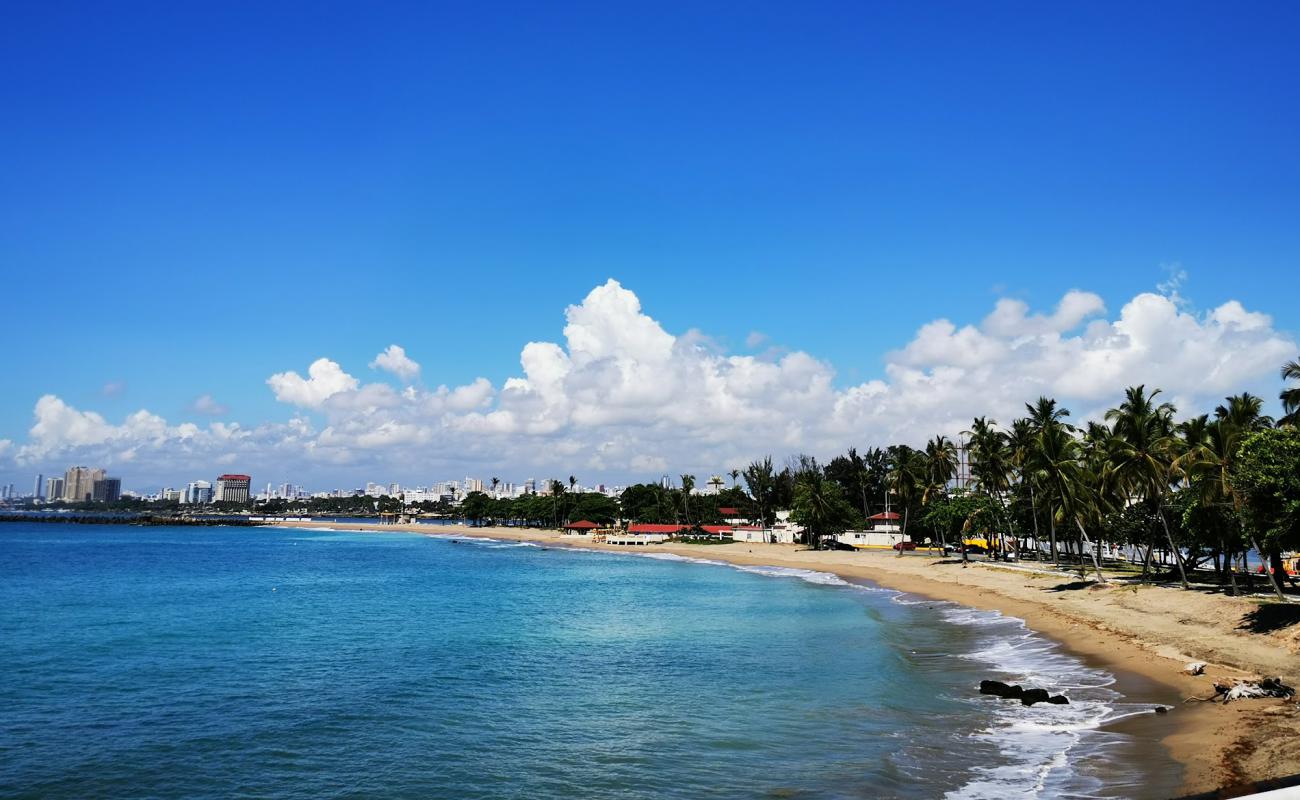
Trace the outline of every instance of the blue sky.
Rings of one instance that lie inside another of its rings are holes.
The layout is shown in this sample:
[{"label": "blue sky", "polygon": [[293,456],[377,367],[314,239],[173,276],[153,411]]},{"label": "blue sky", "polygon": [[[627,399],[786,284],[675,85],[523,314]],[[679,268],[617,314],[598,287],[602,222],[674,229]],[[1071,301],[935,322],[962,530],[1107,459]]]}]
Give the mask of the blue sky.
[{"label": "blue sky", "polygon": [[[174,424],[194,418],[193,399],[209,393],[244,427],[315,414],[277,400],[266,378],[329,357],[363,382],[384,377],[365,366],[389,343],[405,346],[429,387],[518,377],[520,349],[529,340],[561,341],[565,308],[615,277],[669,333],[699,328],[728,353],[759,353],[773,344],[832,364],[839,389],[888,376],[887,354],[906,346],[926,322],[979,323],[1002,297],[1048,312],[1070,288],[1098,294],[1112,320],[1127,301],[1182,269],[1184,310],[1201,315],[1229,300],[1271,317],[1270,329],[1285,341],[1300,328],[1293,277],[1300,259],[1299,11],[1287,4],[884,4],[251,4],[37,4],[9,9],[1,35],[0,258],[4,275],[0,333],[10,352],[0,402],[0,439],[28,442],[35,402],[47,393],[115,423],[142,407]],[[361,466],[310,466],[278,465],[341,481]],[[38,464],[0,465],[17,482]],[[745,343],[752,330],[769,338],[755,348]]]}]

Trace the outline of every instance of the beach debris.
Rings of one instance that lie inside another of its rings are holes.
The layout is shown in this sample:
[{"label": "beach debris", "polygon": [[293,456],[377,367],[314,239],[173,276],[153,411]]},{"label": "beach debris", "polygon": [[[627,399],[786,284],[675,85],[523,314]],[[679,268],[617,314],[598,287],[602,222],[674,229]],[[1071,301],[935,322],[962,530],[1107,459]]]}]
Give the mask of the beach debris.
[{"label": "beach debris", "polygon": [[1154,712],[1158,714],[1164,714],[1168,713],[1170,709],[1164,706],[1154,706]]},{"label": "beach debris", "polygon": [[1038,703],[1061,704],[1069,704],[1069,699],[1062,695],[1051,695],[1046,689],[1036,688],[1026,689],[1018,685],[1009,684],[994,680],[983,680],[980,684],[980,693],[996,696],[1005,699],[1017,699],[1028,707]]},{"label": "beach debris", "polygon": [[1215,682],[1215,694],[1208,700],[1213,701],[1222,696],[1224,704],[1238,699],[1278,698],[1286,699],[1295,696],[1295,689],[1282,683],[1280,677],[1266,677],[1258,681],[1252,681],[1237,679],[1231,684]]},{"label": "beach debris", "polygon": [[1202,675],[1208,664],[1205,662],[1198,662],[1190,662],[1183,668],[1183,672],[1193,676]]}]

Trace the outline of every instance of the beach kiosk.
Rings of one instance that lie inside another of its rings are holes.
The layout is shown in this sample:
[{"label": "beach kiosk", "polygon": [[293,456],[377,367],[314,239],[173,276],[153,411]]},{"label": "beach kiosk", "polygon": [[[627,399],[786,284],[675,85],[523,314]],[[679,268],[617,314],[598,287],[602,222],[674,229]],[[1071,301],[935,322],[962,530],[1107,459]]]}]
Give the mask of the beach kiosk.
[{"label": "beach kiosk", "polygon": [[589,536],[600,527],[597,523],[587,520],[580,520],[580,521],[569,523],[563,526],[564,531],[562,535],[568,537],[584,537]]},{"label": "beach kiosk", "polygon": [[899,514],[888,510],[871,516],[867,520],[873,524],[869,529],[845,531],[835,537],[838,543],[857,549],[893,549],[904,541],[904,537],[898,524]]}]

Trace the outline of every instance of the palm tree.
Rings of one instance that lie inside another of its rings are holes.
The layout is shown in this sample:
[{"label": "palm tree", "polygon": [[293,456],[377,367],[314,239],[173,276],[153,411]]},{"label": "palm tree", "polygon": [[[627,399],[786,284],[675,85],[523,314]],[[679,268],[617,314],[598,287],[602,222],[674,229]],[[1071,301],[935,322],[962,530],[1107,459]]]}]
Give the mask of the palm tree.
[{"label": "palm tree", "polygon": [[[1175,468],[1200,488],[1200,500],[1208,506],[1219,505],[1230,506],[1233,510],[1232,519],[1236,525],[1243,501],[1233,485],[1232,474],[1238,451],[1242,442],[1249,434],[1271,426],[1271,418],[1262,414],[1262,399],[1246,393],[1225,398],[1225,404],[1216,407],[1214,420],[1209,422],[1193,421],[1185,423],[1184,436],[1188,446],[1175,462]],[[1272,584],[1279,599],[1285,599],[1276,575],[1271,575]],[[1249,544],[1263,557],[1263,551],[1252,537]],[[1197,428],[1205,432],[1199,440],[1192,439]],[[1235,579],[1229,569],[1233,592],[1236,592]]]},{"label": "palm tree", "polygon": [[746,468],[743,473],[751,497],[758,512],[759,524],[766,529],[768,508],[767,502],[771,496],[775,486],[774,466],[771,457],[767,456],[763,461],[755,461]]},{"label": "palm tree", "polygon": [[1220,420],[1225,420],[1230,424],[1242,429],[1257,430],[1263,427],[1271,427],[1274,420],[1270,417],[1262,414],[1263,399],[1247,392],[1225,398],[1225,403],[1215,407],[1215,419]]},{"label": "palm tree", "polygon": [[[996,428],[996,422],[988,420],[984,417],[978,417],[973,420],[971,429],[963,434],[970,437],[971,474],[974,480],[976,490],[995,500],[1002,512],[1002,522],[1010,533],[1009,517],[1006,507],[1005,497],[1010,488],[1012,470],[1011,457],[1007,434]],[[997,546],[1003,546],[1000,540]]]},{"label": "palm tree", "polygon": [[691,493],[693,491],[695,480],[695,475],[683,474],[680,477],[682,486],[683,504],[686,522],[688,526],[690,525],[689,504]]},{"label": "palm tree", "polygon": [[926,480],[925,491],[922,500],[923,506],[946,491],[948,482],[956,475],[958,464],[958,457],[956,445],[944,435],[938,435],[931,439],[925,446]]},{"label": "palm tree", "polygon": [[[1240,525],[1236,511],[1239,506],[1232,486],[1231,465],[1242,434],[1236,425],[1221,419],[1209,420],[1208,415],[1200,415],[1179,424],[1178,431],[1181,441],[1180,453],[1173,463],[1173,471],[1194,490],[1197,503],[1204,509],[1231,509],[1234,513],[1219,516],[1226,523],[1219,532],[1219,543],[1225,555],[1231,594],[1235,596],[1238,592],[1232,563],[1240,549]],[[1236,527],[1236,536],[1231,535]]]},{"label": "palm tree", "polygon": [[739,469],[733,468],[728,473],[732,481],[733,488],[735,488],[737,484],[737,481],[741,474],[741,472]]},{"label": "palm tree", "polygon": [[1178,454],[1172,419],[1175,409],[1167,402],[1156,404],[1153,399],[1162,392],[1158,389],[1147,395],[1143,384],[1126,389],[1125,398],[1119,407],[1108,410],[1104,417],[1114,425],[1111,453],[1111,465],[1116,481],[1130,502],[1137,499],[1150,500],[1155,506],[1173,556],[1178,567],[1183,588],[1190,588],[1181,553],[1174,541],[1164,509],[1164,502],[1173,482],[1173,463]]},{"label": "palm tree", "polygon": [[[1280,396],[1283,405],[1284,415],[1279,421],[1279,425],[1300,426],[1300,385],[1296,386],[1289,386],[1281,391]],[[1284,364],[1281,370],[1281,376],[1284,381],[1300,381],[1300,358]]]},{"label": "palm tree", "polygon": [[494,476],[490,480],[492,492],[493,497],[495,497],[497,488],[501,482],[499,478]]},{"label": "palm tree", "polygon": [[1027,418],[1015,419],[1007,435],[1007,443],[1010,455],[1010,462],[1021,488],[1028,491],[1035,544],[1035,556],[1039,557],[1039,545],[1040,537],[1038,524],[1037,495],[1030,471],[1030,461],[1035,448],[1034,435],[1032,421]]},{"label": "palm tree", "polygon": [[1036,483],[1042,486],[1045,492],[1050,541],[1050,554],[1054,562],[1059,563],[1056,535],[1056,514],[1065,504],[1073,471],[1073,427],[1063,420],[1070,415],[1069,409],[1059,407],[1055,399],[1040,396],[1035,404],[1025,404],[1029,414],[1027,428],[1030,438],[1025,466],[1032,486]]},{"label": "palm tree", "polygon": [[844,531],[850,523],[855,513],[853,507],[844,499],[840,487],[833,481],[826,479],[823,471],[815,466],[810,469],[801,470],[796,480],[792,510],[794,520],[804,527],[806,540],[811,550],[820,550],[824,540]]},{"label": "palm tree", "polygon": [[906,540],[911,508],[924,493],[926,482],[927,462],[924,454],[904,445],[889,447],[890,465],[888,476],[888,490],[898,498],[903,507],[901,535]]},{"label": "palm tree", "polygon": [[[553,500],[553,519],[556,527],[560,527],[559,516],[560,500],[565,491],[565,486],[563,482],[557,479],[551,479],[549,483]],[[574,482],[571,476],[571,484]]]}]

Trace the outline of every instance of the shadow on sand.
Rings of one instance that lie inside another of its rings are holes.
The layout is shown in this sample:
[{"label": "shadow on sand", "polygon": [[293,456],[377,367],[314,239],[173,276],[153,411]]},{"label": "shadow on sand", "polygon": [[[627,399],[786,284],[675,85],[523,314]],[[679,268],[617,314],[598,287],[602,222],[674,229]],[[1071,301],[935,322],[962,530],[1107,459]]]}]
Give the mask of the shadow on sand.
[{"label": "shadow on sand", "polygon": [[1259,607],[1243,615],[1238,629],[1256,633],[1270,633],[1300,623],[1300,605],[1292,604],[1270,603]]}]

